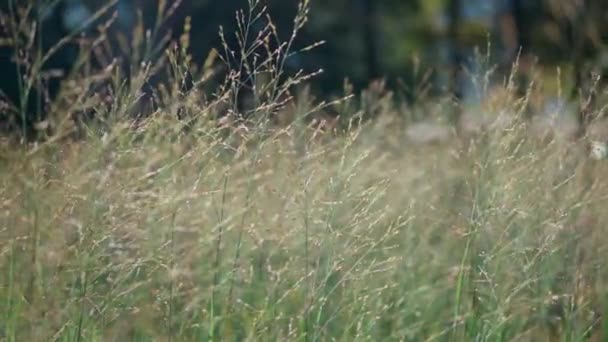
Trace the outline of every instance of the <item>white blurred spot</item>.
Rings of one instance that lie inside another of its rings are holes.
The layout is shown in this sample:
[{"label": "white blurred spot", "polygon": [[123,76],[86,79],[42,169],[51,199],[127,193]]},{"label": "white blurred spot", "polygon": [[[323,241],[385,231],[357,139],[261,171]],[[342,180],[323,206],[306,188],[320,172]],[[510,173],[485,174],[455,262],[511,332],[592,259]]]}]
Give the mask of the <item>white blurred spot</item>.
[{"label": "white blurred spot", "polygon": [[591,141],[590,156],[592,159],[599,160],[608,158],[608,146],[606,143],[602,142],[593,141],[592,143]]},{"label": "white blurred spot", "polygon": [[72,31],[85,28],[82,25],[91,17],[91,13],[88,8],[79,1],[75,0],[67,2],[65,10],[63,14],[63,25],[68,31]]}]

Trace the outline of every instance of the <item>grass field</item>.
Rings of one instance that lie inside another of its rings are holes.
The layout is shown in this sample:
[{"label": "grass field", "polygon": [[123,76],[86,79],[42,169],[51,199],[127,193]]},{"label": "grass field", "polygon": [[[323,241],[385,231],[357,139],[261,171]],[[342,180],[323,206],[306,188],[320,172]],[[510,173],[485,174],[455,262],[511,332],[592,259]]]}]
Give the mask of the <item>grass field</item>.
[{"label": "grass field", "polygon": [[[179,94],[180,77],[189,62],[184,49],[168,55],[168,68],[176,80],[165,91],[165,106],[137,122],[128,115],[150,68],[144,67],[127,88],[116,81],[111,105],[105,108],[89,91],[101,79],[75,72],[80,81],[69,83],[81,91],[64,91],[52,121],[56,132],[35,145],[0,143],[0,341],[320,341],[604,341],[608,336],[607,237],[608,161],[589,159],[584,141],[538,139],[530,130],[524,111],[532,98],[511,96],[508,83],[503,98],[483,110],[509,119],[465,137],[449,134],[437,143],[415,144],[406,135],[408,109],[382,96],[347,97],[334,103],[317,106],[297,95],[293,107],[280,102],[285,91],[315,75],[304,75],[279,82],[283,54],[269,53],[270,59],[251,75],[270,75],[271,97],[253,110],[254,120],[234,123],[214,120],[213,109],[220,102],[200,101],[201,93]],[[74,140],[65,113],[95,107],[105,118],[80,129]],[[343,116],[335,125],[311,125],[308,117],[332,106]],[[280,111],[293,119],[276,126],[266,119]],[[222,91],[229,96],[238,88],[239,79],[229,79]],[[109,68],[100,75],[117,78]]]},{"label": "grass field", "polygon": [[1,339],[6,341],[45,340],[119,341],[136,340],[435,340],[463,341],[550,340],[579,341],[592,334],[599,341],[608,327],[602,317],[606,304],[605,235],[607,183],[604,177],[607,166],[556,142],[542,145],[528,139],[516,122],[511,129],[482,133],[465,147],[455,140],[446,145],[415,146],[392,136],[401,149],[387,149],[389,130],[379,122],[350,128],[332,139],[321,139],[309,130],[292,126],[266,135],[254,127],[243,134],[235,152],[221,128],[200,125],[192,135],[175,135],[177,123],[157,116],[136,129],[118,123],[103,136],[92,133],[77,144],[48,143],[33,149],[4,147],[0,181],[0,261]]}]

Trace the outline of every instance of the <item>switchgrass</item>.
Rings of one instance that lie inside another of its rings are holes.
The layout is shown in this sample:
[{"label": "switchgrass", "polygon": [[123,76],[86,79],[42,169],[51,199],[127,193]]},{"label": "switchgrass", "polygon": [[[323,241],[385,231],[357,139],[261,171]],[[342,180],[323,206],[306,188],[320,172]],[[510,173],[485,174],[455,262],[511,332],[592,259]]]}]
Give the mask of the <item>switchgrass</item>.
[{"label": "switchgrass", "polygon": [[[310,76],[284,77],[281,69],[289,44],[266,50],[268,59],[255,59],[253,52],[265,47],[263,38],[250,50],[242,39],[241,58],[224,57],[233,70],[214,98],[207,100],[201,92],[182,92],[180,78],[188,68],[187,53],[177,47],[167,59],[171,76],[160,108],[148,117],[134,120],[128,113],[139,99],[130,89],[143,83],[136,74],[130,86],[117,87],[112,104],[99,112],[104,119],[83,125],[76,140],[60,130],[38,145],[2,145],[0,183],[0,341],[120,341],[259,340],[556,341],[602,340],[608,332],[606,313],[606,204],[608,189],[605,160],[590,160],[577,142],[540,141],[529,134],[523,110],[530,98],[509,98],[489,110],[511,118],[500,126],[490,127],[469,138],[451,137],[447,144],[419,146],[408,142],[400,127],[406,124],[384,102],[376,120],[360,121],[365,114],[350,96],[330,104],[312,104],[306,96],[284,99],[290,88]],[[339,107],[343,118],[330,130],[310,124],[309,117],[329,106]],[[262,78],[254,83],[254,106],[244,112],[235,104],[244,78]],[[281,128],[271,124],[273,117],[287,110],[295,119]],[[263,17],[254,9],[239,16],[244,24]],[[303,3],[296,28],[305,21],[306,7]],[[227,119],[212,120],[221,106]],[[204,83],[208,74],[204,69],[194,83]],[[275,37],[270,24],[261,37]],[[148,77],[149,68],[142,68],[142,80]]]}]

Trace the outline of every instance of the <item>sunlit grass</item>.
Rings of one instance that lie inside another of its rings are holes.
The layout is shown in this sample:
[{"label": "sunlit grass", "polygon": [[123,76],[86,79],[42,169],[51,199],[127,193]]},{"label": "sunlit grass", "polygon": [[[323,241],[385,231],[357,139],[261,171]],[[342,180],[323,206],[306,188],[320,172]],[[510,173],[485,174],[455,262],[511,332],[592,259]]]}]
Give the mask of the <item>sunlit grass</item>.
[{"label": "sunlit grass", "polygon": [[[483,106],[490,123],[460,135],[448,133],[433,143],[417,145],[405,131],[414,124],[409,109],[396,103],[379,82],[360,97],[346,96],[331,103],[317,103],[304,91],[292,98],[289,91],[317,74],[286,77],[281,70],[289,43],[272,50],[262,39],[237,47],[246,57],[239,60],[224,56],[224,65],[244,73],[229,73],[212,98],[201,90],[213,73],[213,59],[198,73],[192,72],[184,36],[179,47],[167,52],[167,82],[158,88],[159,107],[147,117],[132,118],[139,101],[137,90],[149,79],[151,64],[142,64],[128,84],[122,82],[119,71],[108,66],[99,78],[75,72],[84,81],[71,83],[49,115],[49,134],[33,145],[0,142],[0,341],[143,341],[258,340],[555,341],[603,340],[606,335],[606,230],[608,188],[606,159],[589,159],[586,140],[538,139],[524,116],[532,91],[518,99],[510,82]],[[246,77],[254,80],[254,107],[238,114],[238,94]],[[263,16],[263,7],[238,16],[243,29]],[[91,83],[109,81],[110,94],[101,102]],[[70,122],[72,114],[93,109],[98,119]],[[302,3],[295,31],[306,21],[307,2]],[[189,71],[194,81],[190,92],[181,88]],[[261,38],[275,38],[272,25],[263,28]],[[267,49],[267,59],[252,60],[253,52]],[[321,113],[329,108],[341,115],[336,121]]]},{"label": "sunlit grass", "polygon": [[[240,156],[229,152],[222,139],[164,138],[170,134],[153,120],[136,130],[117,128],[103,136],[93,134],[78,143],[47,145],[28,156],[26,149],[11,151],[1,174],[2,233],[0,297],[3,303],[2,336],[8,340],[116,340],[172,338],[179,340],[216,339],[376,339],[507,340],[559,336],[576,341],[589,331],[601,331],[605,275],[603,271],[606,182],[600,177],[606,166],[581,155],[577,162],[564,166],[565,151],[552,145],[542,148],[515,137],[520,130],[514,127],[507,135],[490,135],[469,145],[469,152],[446,146],[407,147],[400,155],[382,151],[374,127],[366,124],[325,142],[289,127],[250,146]],[[592,188],[586,189],[583,177],[597,177]],[[243,144],[258,134],[252,129]],[[198,127],[213,134],[214,127]]]}]

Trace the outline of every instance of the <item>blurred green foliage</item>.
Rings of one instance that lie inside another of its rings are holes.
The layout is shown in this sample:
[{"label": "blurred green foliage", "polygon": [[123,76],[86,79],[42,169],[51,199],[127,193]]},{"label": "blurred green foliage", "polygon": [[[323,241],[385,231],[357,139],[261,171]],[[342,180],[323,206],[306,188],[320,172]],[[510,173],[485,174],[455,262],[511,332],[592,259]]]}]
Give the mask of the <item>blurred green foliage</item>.
[{"label": "blurred green foliage", "polygon": [[[314,81],[314,90],[326,94],[341,92],[346,78],[358,89],[365,88],[374,77],[386,77],[391,88],[397,88],[410,101],[418,100],[420,83],[427,82],[430,94],[441,94],[450,88],[450,78],[454,69],[464,64],[469,66],[475,46],[484,54],[489,41],[493,49],[489,64],[498,63],[507,69],[519,50],[527,62],[538,59],[538,64],[550,69],[558,66],[571,72],[572,88],[577,89],[583,86],[591,71],[601,74],[608,64],[608,51],[605,47],[608,40],[608,5],[603,1],[548,0],[536,1],[512,0],[320,0],[312,1],[309,22],[295,43],[299,48],[321,41],[322,45],[306,53],[293,55],[287,67],[292,71],[303,69],[310,71],[324,69],[323,74]],[[235,11],[248,7],[248,0],[183,0],[172,19],[163,26],[164,30],[173,32],[173,38],[179,37],[185,17],[192,17],[191,48],[194,60],[201,65],[212,48],[221,48],[218,30],[221,25],[229,40],[235,38],[232,34],[236,29]],[[64,18],[72,13],[88,13],[74,10],[84,6],[92,11],[108,3],[100,0],[28,0],[35,6],[45,6],[54,10],[45,12],[44,35],[48,47],[70,31]],[[152,27],[156,17],[157,0],[118,0],[117,9],[124,23],[117,29],[125,31],[135,26],[139,12],[146,26]],[[264,0],[280,33],[286,38],[290,35],[298,0]],[[0,68],[5,75],[13,75],[4,79],[0,87],[5,93],[14,94],[14,66],[10,58],[11,52],[4,47],[1,52]],[[58,54],[49,67],[69,68],[73,54]],[[0,4],[2,12],[6,14],[10,4],[23,5],[28,1],[2,0]],[[130,16],[131,26],[124,24]]]}]

